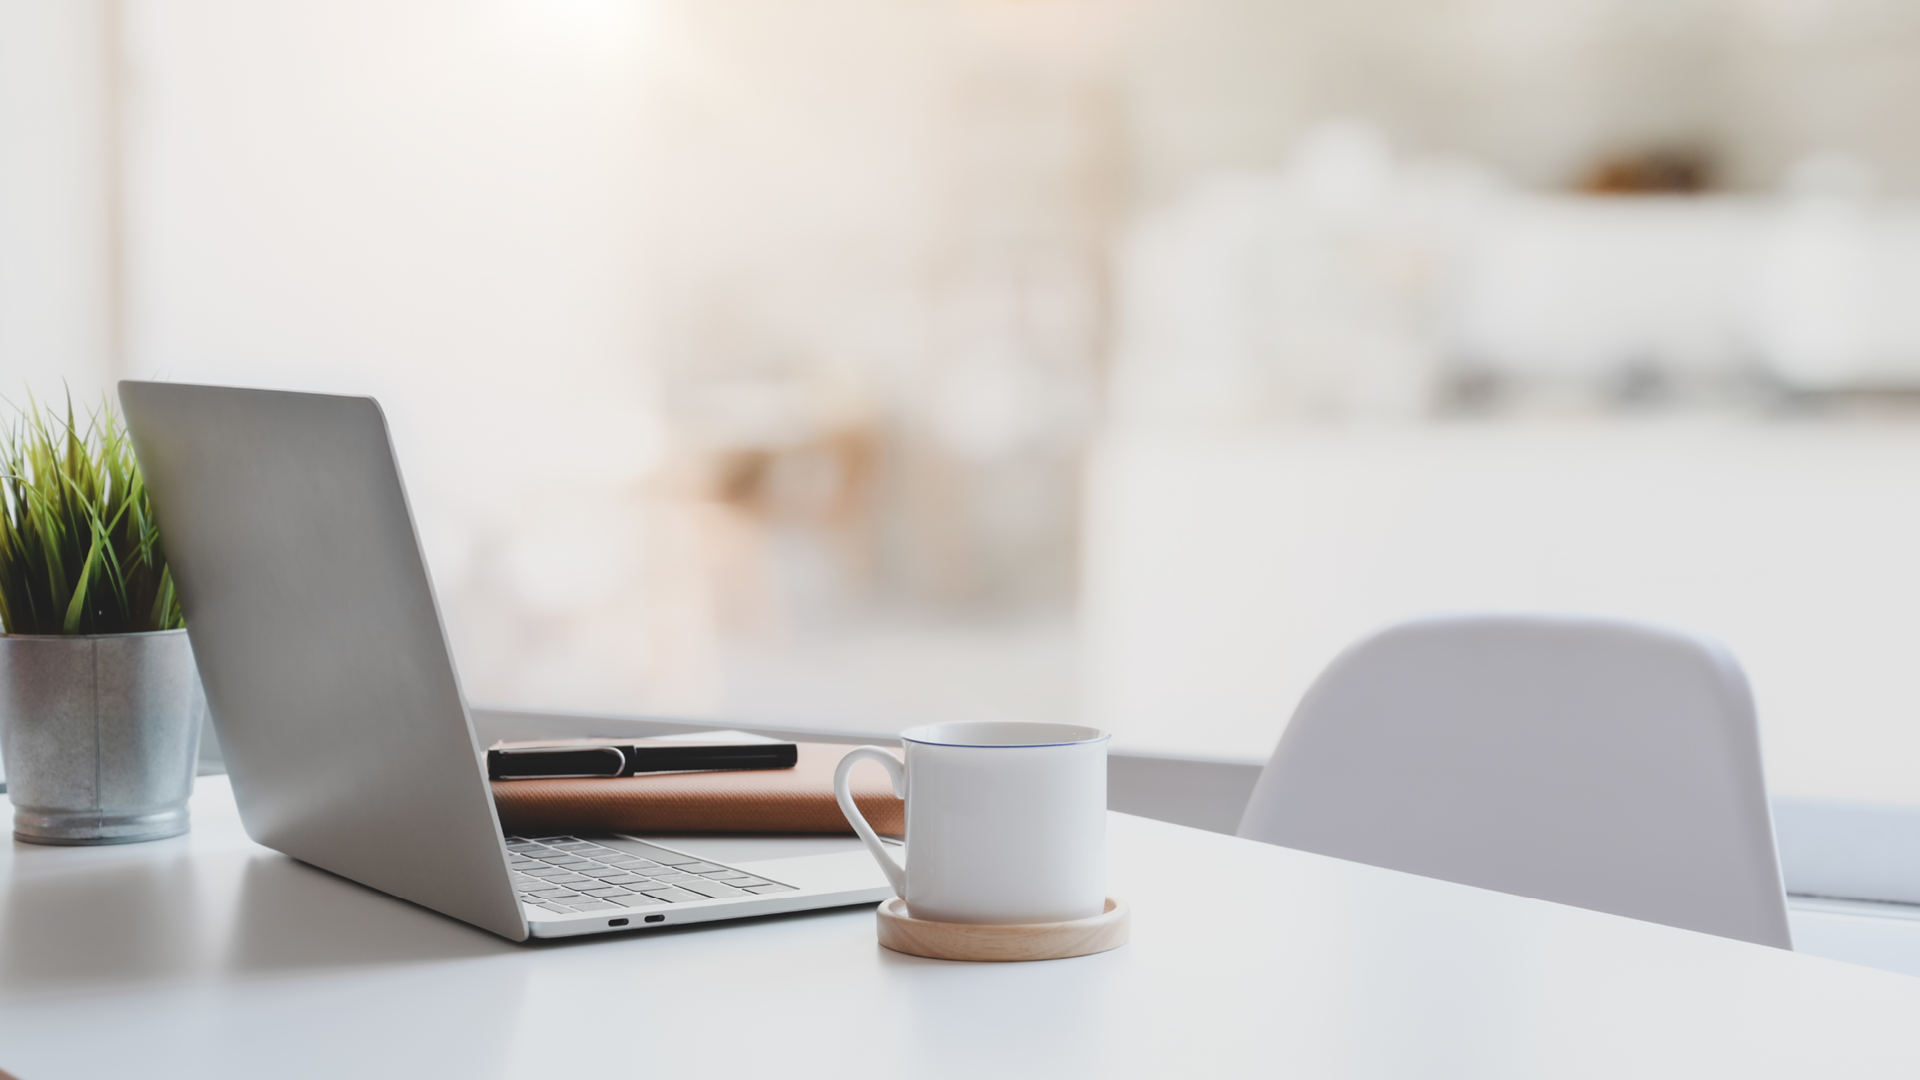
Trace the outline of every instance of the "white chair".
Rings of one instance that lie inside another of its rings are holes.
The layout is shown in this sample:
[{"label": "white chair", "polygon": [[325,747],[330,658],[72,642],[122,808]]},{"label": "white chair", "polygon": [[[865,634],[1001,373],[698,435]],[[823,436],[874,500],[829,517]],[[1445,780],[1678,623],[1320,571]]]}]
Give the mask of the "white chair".
[{"label": "white chair", "polygon": [[1479,616],[1423,620],[1395,626],[1350,647],[1311,685],[1261,776],[1242,820],[1238,835],[1339,858],[1783,948],[1792,948],[1751,693],[1735,659],[1718,647],[1663,629],[1599,619],[1523,616]]}]

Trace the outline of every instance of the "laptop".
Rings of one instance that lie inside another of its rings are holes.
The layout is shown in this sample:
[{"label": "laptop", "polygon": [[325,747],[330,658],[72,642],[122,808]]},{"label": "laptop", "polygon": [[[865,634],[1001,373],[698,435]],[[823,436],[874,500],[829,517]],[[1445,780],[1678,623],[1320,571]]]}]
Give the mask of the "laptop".
[{"label": "laptop", "polygon": [[518,837],[502,833],[469,709],[458,679],[382,409],[370,398],[124,380],[118,394],[157,516],[242,822],[254,841],[291,857],[517,941],[672,926],[883,900],[893,893],[870,856],[849,838],[848,849],[780,858],[777,842],[734,860],[703,857],[696,844],[652,842],[634,835]]}]

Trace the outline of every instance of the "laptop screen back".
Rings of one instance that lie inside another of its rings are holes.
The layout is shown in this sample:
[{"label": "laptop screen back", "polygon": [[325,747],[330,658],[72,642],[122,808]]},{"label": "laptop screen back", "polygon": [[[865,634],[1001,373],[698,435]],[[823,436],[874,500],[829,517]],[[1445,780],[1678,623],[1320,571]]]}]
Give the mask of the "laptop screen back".
[{"label": "laptop screen back", "polygon": [[510,887],[497,819],[381,409],[372,399],[125,380],[119,385],[122,406],[152,499],[243,822],[253,839],[303,861],[520,941],[528,929]]}]

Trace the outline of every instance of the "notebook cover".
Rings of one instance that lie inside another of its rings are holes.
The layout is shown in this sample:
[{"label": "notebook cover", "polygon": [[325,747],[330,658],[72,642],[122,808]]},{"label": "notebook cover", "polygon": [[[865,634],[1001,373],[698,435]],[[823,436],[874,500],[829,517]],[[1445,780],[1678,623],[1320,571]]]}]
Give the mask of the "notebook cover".
[{"label": "notebook cover", "polygon": [[[798,743],[796,764],[792,769],[669,773],[610,778],[496,781],[491,785],[503,829],[512,835],[541,836],[588,832],[852,833],[832,793],[833,774],[841,758],[854,747],[836,744]],[[904,832],[904,802],[895,796],[884,770],[870,762],[853,770],[851,788],[856,803],[878,833],[898,835]]]}]

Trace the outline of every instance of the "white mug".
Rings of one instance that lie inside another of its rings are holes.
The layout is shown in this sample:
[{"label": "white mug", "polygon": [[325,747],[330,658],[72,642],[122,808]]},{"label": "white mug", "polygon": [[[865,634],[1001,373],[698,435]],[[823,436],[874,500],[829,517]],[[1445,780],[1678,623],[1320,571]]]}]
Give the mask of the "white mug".
[{"label": "white mug", "polygon": [[[886,749],[864,745],[842,757],[833,785],[839,805],[906,905],[912,918],[953,923],[1016,924],[1068,921],[1096,916],[1105,909],[1106,733],[1092,728],[1060,724],[1008,723],[945,723],[904,731],[905,766]],[[873,759],[888,770],[895,792],[906,800],[906,866],[895,860],[853,802],[847,783],[852,766]]]}]

